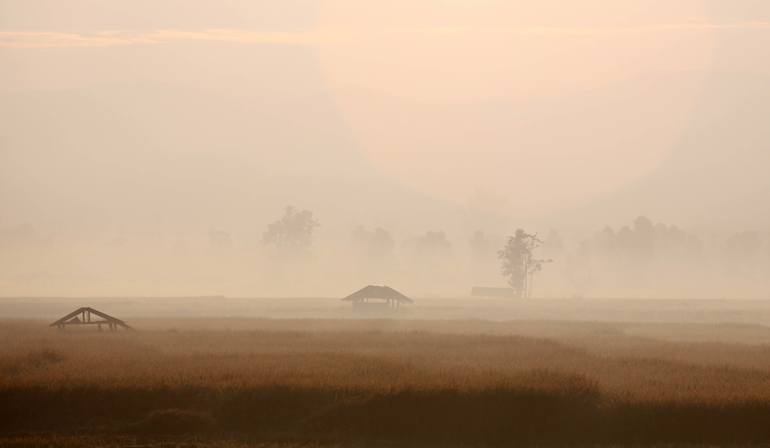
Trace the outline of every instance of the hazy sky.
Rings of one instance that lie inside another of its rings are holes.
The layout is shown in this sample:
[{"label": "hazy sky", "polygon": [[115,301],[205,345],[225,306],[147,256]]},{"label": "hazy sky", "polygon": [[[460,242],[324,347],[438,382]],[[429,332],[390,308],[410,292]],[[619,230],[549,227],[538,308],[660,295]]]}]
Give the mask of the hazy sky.
[{"label": "hazy sky", "polygon": [[287,203],[309,208],[345,231],[357,223],[397,227],[441,227],[450,217],[467,212],[496,214],[522,220],[599,221],[624,222],[642,212],[661,220],[686,223],[768,221],[770,148],[767,122],[770,111],[770,3],[760,0],[601,0],[561,1],[445,0],[366,2],[352,0],[212,1],[154,0],[0,0],[0,225],[28,222],[76,232],[114,232],[126,228],[261,227]]}]

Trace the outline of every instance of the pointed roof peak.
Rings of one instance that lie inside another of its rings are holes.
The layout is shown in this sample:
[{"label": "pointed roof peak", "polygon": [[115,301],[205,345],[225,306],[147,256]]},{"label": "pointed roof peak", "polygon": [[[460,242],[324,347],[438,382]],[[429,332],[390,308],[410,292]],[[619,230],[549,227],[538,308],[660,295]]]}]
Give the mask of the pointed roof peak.
[{"label": "pointed roof peak", "polygon": [[[114,317],[90,307],[81,307],[66,315],[49,325],[63,328],[65,325],[72,324],[78,325],[83,324],[93,324],[98,325],[107,324],[116,328],[121,327],[130,330],[134,330],[127,323],[120,319]],[[93,315],[104,320],[92,320],[90,315]]]},{"label": "pointed roof peak", "polygon": [[365,299],[378,299],[393,300],[405,303],[413,303],[414,301],[398,291],[388,286],[369,285],[342,299],[344,301],[359,301]]}]

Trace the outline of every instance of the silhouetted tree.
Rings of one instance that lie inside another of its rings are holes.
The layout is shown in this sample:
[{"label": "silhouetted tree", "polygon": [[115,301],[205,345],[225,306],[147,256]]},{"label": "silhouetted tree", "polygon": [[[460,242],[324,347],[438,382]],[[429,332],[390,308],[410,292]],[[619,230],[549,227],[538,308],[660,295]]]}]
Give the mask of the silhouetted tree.
[{"label": "silhouetted tree", "polygon": [[388,231],[379,227],[370,232],[362,226],[358,226],[353,232],[353,239],[357,246],[362,250],[365,255],[375,259],[387,257],[392,254],[395,244],[394,239]]},{"label": "silhouetted tree", "polygon": [[666,281],[682,285],[684,277],[681,273],[690,273],[697,260],[702,259],[702,243],[698,237],[675,226],[662,223],[654,223],[643,215],[634,220],[632,224],[623,226],[616,232],[610,227],[606,227],[581,244],[575,260],[570,269],[578,272],[583,264],[587,270],[597,273],[592,278],[591,284],[619,287],[649,288]]},{"label": "silhouetted tree", "polygon": [[631,245],[631,249],[635,257],[636,261],[643,262],[647,262],[651,261],[654,255],[655,237],[655,227],[650,219],[644,216],[640,216],[635,219],[633,226]]},{"label": "silhouetted tree", "polygon": [[440,256],[444,255],[451,250],[451,245],[446,236],[445,232],[441,231],[428,231],[416,241],[416,246],[418,253],[430,256]]},{"label": "silhouetted tree", "polygon": [[498,252],[498,256],[502,264],[502,275],[508,277],[508,283],[514,291],[515,298],[526,298],[530,297],[531,291],[531,283],[534,273],[539,272],[542,268],[542,264],[552,260],[540,260],[533,257],[534,250],[542,244],[542,240],[538,239],[536,234],[529,234],[521,229],[517,229],[514,236],[509,237],[508,241],[504,248]]},{"label": "silhouetted tree", "polygon": [[312,211],[304,210],[299,211],[290,206],[285,209],[283,217],[269,225],[267,230],[264,232],[262,240],[263,244],[273,247],[283,253],[289,255],[297,255],[306,251],[312,245],[312,236],[315,229],[320,225],[313,217]]},{"label": "silhouetted tree", "polygon": [[610,263],[622,262],[625,266],[629,261],[636,268],[663,259],[691,259],[696,257],[701,253],[702,244],[697,237],[682,230],[675,226],[668,226],[662,223],[653,224],[648,218],[641,216],[636,219],[632,226],[624,226],[616,233],[609,227],[596,234],[593,239],[586,242],[589,254],[593,256],[603,258]]},{"label": "silhouetted tree", "polygon": [[752,231],[745,231],[730,236],[727,240],[725,246],[725,255],[733,261],[740,260],[752,260],[758,256],[762,248],[762,241],[758,232]]}]

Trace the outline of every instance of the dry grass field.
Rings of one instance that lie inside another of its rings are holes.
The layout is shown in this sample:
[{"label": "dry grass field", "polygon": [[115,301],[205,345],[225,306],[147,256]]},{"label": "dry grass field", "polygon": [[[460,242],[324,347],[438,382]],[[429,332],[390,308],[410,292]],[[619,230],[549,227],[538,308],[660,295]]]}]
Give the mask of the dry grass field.
[{"label": "dry grass field", "polygon": [[220,446],[307,444],[331,445],[369,443],[434,445],[563,444],[770,444],[770,330],[759,326],[467,321],[194,319],[174,321],[157,319],[131,322],[140,330],[134,333],[52,330],[40,321],[4,321],[0,326],[0,442],[7,446],[114,446],[180,443]]}]

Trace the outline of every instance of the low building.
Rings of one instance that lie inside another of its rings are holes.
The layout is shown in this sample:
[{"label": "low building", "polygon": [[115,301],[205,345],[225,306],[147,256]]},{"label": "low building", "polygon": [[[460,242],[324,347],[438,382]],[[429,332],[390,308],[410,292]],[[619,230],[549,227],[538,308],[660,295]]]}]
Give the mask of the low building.
[{"label": "low building", "polygon": [[402,305],[414,303],[414,301],[408,297],[392,288],[385,286],[379,286],[369,285],[354,293],[342,299],[344,301],[352,302],[354,310],[388,310],[398,308]]}]

